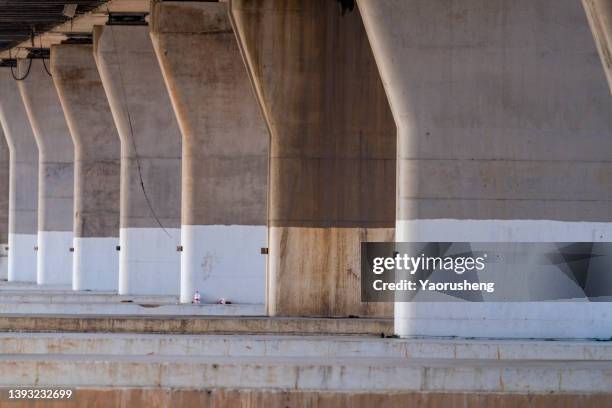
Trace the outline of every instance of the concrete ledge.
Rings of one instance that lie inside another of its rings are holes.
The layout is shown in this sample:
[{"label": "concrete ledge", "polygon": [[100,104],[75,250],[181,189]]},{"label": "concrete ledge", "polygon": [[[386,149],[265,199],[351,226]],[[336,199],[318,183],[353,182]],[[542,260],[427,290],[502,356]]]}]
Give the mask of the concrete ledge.
[{"label": "concrete ledge", "polygon": [[2,355],[0,359],[0,386],[142,387],[272,389],[302,390],[369,391],[493,392],[516,393],[609,393],[612,388],[612,365],[607,361],[545,361],[523,360],[506,361],[429,359],[371,358],[356,357],[342,358],[232,357],[78,355]]},{"label": "concrete ledge", "polygon": [[579,342],[510,341],[484,341],[382,338],[370,336],[336,336],[247,335],[243,334],[227,335],[181,335],[118,333],[0,333],[0,354],[87,354],[130,355],[161,355],[257,357],[374,357],[408,359],[489,360],[590,361],[612,361],[612,342],[583,341]]},{"label": "concrete ledge", "polygon": [[98,292],[50,290],[36,292],[32,290],[19,291],[17,290],[0,291],[0,303],[101,303],[105,302],[112,303],[130,302],[139,303],[178,304],[178,296],[150,295],[119,295],[115,293],[103,292]]},{"label": "concrete ledge", "polygon": [[362,336],[336,336],[314,335],[307,336],[287,335],[180,335],[120,333],[0,333],[0,354],[101,354],[124,355],[166,355],[274,357],[378,357],[408,359],[415,358],[470,360],[533,360],[612,361],[612,342],[582,342],[503,341],[428,340],[411,340]]},{"label": "concrete ledge", "polygon": [[[403,408],[408,407],[431,408],[451,407],[455,408],[494,407],[528,408],[571,407],[608,408],[612,405],[612,394],[532,394],[474,393],[393,392],[347,392],[280,390],[192,389],[157,388],[81,388],[76,390],[75,406],[84,407],[138,407],[142,406],[184,408],[202,407],[215,408],[233,408],[238,407],[261,408],[282,407],[307,408],[336,408],[340,407],[361,408],[383,407],[388,408]],[[45,407],[54,408],[74,405],[66,402],[45,402]],[[8,405],[12,408],[32,407],[31,403],[17,403]]]},{"label": "concrete ledge", "polygon": [[288,334],[297,335],[306,334],[371,335],[379,336],[383,333],[388,336],[393,333],[393,319],[347,318],[293,318],[254,316],[250,317],[238,316],[120,316],[101,316],[91,315],[87,316],[49,315],[6,315],[0,317],[0,332],[55,332],[160,333],[189,334]]},{"label": "concrete ledge", "polygon": [[257,304],[229,304],[225,305],[215,304],[201,304],[197,305],[187,304],[132,303],[112,303],[108,302],[88,303],[78,303],[74,302],[66,303],[27,303],[5,302],[0,304],[0,315],[110,315],[117,316],[124,315],[203,316],[229,315],[234,316],[264,316],[266,306]]}]

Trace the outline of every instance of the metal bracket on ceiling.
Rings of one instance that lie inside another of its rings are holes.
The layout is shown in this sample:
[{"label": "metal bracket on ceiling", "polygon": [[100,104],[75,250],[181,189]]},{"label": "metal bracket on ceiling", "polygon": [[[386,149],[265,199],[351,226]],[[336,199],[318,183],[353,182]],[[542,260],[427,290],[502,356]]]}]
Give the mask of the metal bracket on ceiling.
[{"label": "metal bracket on ceiling", "polygon": [[108,20],[107,25],[148,25],[146,17],[149,13],[125,12],[110,12],[108,16]]},{"label": "metal bracket on ceiling", "polygon": [[67,38],[60,43],[64,44],[93,44],[93,37],[92,33],[76,32],[71,33],[63,33]]},{"label": "metal bracket on ceiling", "polygon": [[50,57],[50,49],[48,48],[28,48],[28,53],[27,58],[32,59],[49,59]]},{"label": "metal bracket on ceiling", "polygon": [[15,59],[10,59],[6,58],[8,59],[0,59],[0,67],[9,67],[16,68],[17,66],[17,60]]}]

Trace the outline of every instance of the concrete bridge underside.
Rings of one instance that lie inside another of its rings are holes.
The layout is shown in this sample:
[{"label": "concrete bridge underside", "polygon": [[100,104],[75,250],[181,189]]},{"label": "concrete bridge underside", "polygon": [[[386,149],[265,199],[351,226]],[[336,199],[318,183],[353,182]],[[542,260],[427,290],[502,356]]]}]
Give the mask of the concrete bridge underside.
[{"label": "concrete bridge underside", "polygon": [[0,335],[0,386],[78,386],[79,406],[137,404],[156,398],[159,405],[359,407],[384,406],[608,406],[612,404],[611,345],[612,331],[610,302],[493,302],[362,303],[360,242],[609,242],[612,237],[612,0],[543,0],[441,1],[419,0],[265,0],[181,1],[115,0],[35,38],[44,50],[20,47],[0,54],[0,165],[0,279]]}]

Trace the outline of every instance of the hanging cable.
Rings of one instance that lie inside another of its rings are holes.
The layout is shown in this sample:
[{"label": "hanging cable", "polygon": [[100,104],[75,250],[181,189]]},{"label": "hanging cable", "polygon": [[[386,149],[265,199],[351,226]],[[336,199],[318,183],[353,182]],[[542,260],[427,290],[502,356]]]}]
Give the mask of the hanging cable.
[{"label": "hanging cable", "polygon": [[[114,32],[112,26],[107,26],[110,30],[113,45],[113,49],[116,57],[122,95],[123,100],[126,110],[130,131],[131,138],[140,184],[147,204],[153,216],[157,223],[167,236],[171,238],[170,233],[165,228],[153,208],[152,203],[147,193],[143,179],[140,161],[135,140],[132,122],[125,90],[124,85],[124,81],[122,73],[120,60],[116,46]],[[107,5],[107,12],[110,13]]]},{"label": "hanging cable", "polygon": [[39,36],[40,44],[40,46],[41,58],[44,69],[49,76],[52,77],[52,75],[45,62],[44,54],[43,53],[43,49],[42,36]]},{"label": "hanging cable", "polygon": [[[17,76],[14,71],[14,66],[13,68],[12,63],[10,67],[12,78],[17,81],[21,81],[27,78],[29,75],[32,64],[32,60],[30,57],[28,67],[25,74],[21,77],[17,77]],[[9,60],[12,60],[11,51],[10,47],[8,51],[9,53]]]}]

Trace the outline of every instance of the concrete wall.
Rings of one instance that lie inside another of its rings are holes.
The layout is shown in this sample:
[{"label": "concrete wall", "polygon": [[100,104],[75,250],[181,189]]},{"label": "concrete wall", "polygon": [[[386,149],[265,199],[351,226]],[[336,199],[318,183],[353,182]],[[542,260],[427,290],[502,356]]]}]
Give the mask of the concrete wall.
[{"label": "concrete wall", "polygon": [[268,306],[270,315],[344,316],[349,315],[387,315],[392,312],[388,304],[367,305],[360,302],[360,241],[392,241],[395,204],[395,146],[396,130],[358,10],[343,13],[338,2],[322,0],[304,2],[298,1],[265,0],[249,1],[235,0],[231,3],[231,15],[270,133],[270,176],[269,211],[270,245],[268,285]]},{"label": "concrete wall", "polygon": [[94,55],[121,141],[121,212],[119,288],[119,294],[180,294],[180,253],[175,249],[180,243],[181,135],[151,42],[148,26],[100,26],[95,29]]},{"label": "concrete wall", "polygon": [[75,200],[73,289],[78,290],[90,289],[105,290],[116,290],[118,286],[118,254],[116,247],[119,243],[120,171],[120,142],[93,56],[93,50],[91,45],[70,44],[53,46],[51,50],[51,69],[75,147]]},{"label": "concrete wall", "polygon": [[[37,201],[38,179],[38,149],[19,91],[17,83],[11,75],[10,68],[1,68],[0,74],[0,120],[10,152],[9,197],[8,281],[28,281],[35,282],[37,265],[35,247],[37,243]],[[16,72],[16,77],[21,77],[22,73]]]},{"label": "concrete wall", "polygon": [[[612,102],[581,3],[571,0],[558,0],[553,8],[546,0],[514,0],[439,2],[420,0],[358,0],[359,5],[399,131],[397,241],[499,241],[548,242],[609,241],[612,237],[612,209],[610,205],[612,186],[612,166],[609,159],[612,148]],[[400,335],[430,335],[483,337],[611,337],[612,327],[609,316],[612,309],[608,303],[445,303],[398,303],[395,310],[396,330]]]},{"label": "concrete wall", "polygon": [[[45,70],[41,60],[35,60],[26,79],[18,82],[21,96],[37,143],[39,154],[37,264],[37,284],[72,284],[72,254],[69,249],[72,245],[73,231],[74,148],[57,92],[52,79]],[[19,60],[20,71],[26,71],[29,60]]]},{"label": "concrete wall", "polygon": [[10,157],[8,145],[0,122],[0,280],[8,280],[8,243],[9,221],[9,197],[10,191],[9,179]]},{"label": "concrete wall", "polygon": [[582,0],[583,5],[602,61],[603,67],[606,73],[611,92],[612,94],[612,0]]},{"label": "concrete wall", "polygon": [[251,87],[228,17],[227,3],[159,2],[154,4],[152,19],[152,38],[183,137],[182,198],[182,231],[181,302],[190,302],[196,289],[202,293],[204,301],[216,301],[222,297],[235,302],[264,303],[265,257],[260,254],[260,247],[266,247],[267,135],[265,125]]}]

